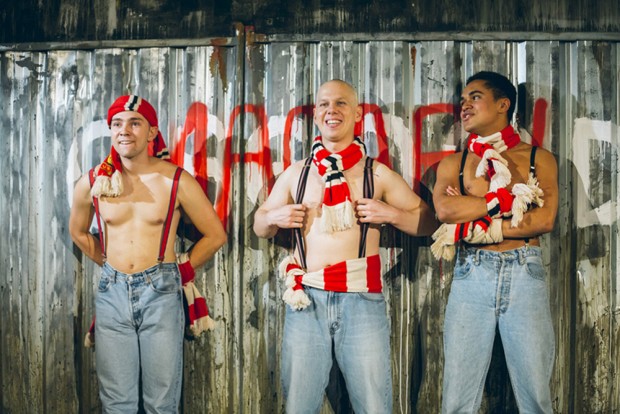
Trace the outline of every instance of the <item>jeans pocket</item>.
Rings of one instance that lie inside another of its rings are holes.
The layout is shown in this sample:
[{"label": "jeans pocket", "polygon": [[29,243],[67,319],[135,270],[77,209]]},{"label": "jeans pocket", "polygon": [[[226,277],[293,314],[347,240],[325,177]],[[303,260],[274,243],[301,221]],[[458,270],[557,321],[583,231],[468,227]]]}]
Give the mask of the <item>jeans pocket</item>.
[{"label": "jeans pocket", "polygon": [[383,293],[374,293],[362,292],[358,292],[359,297],[365,300],[373,302],[382,302],[384,301],[384,297]]},{"label": "jeans pocket", "polygon": [[463,257],[459,256],[455,265],[454,270],[453,279],[458,279],[456,280],[464,279],[470,276],[474,269],[474,265],[472,262],[471,257],[467,256]]},{"label": "jeans pocket", "polygon": [[534,279],[539,280],[544,280],[546,272],[542,264],[541,258],[536,256],[526,258],[526,268],[528,275]]},{"label": "jeans pocket", "polygon": [[98,292],[106,292],[109,288],[111,284],[111,279],[108,275],[104,274],[102,274],[99,280],[98,287]]},{"label": "jeans pocket", "polygon": [[172,271],[163,271],[151,278],[149,285],[152,290],[158,293],[167,294],[179,292],[180,288],[180,279],[176,273]]}]

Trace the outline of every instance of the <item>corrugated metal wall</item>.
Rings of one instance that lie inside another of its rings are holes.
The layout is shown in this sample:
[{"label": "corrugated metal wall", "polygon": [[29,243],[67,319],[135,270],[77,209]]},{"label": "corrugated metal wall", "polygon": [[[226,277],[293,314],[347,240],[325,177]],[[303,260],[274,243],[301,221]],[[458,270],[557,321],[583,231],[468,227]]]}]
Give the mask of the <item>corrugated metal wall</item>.
[{"label": "corrugated metal wall", "polygon": [[[273,271],[286,251],[286,240],[261,241],[252,233],[253,214],[278,174],[292,162],[307,156],[314,129],[310,112],[317,85],[336,76],[356,85],[366,114],[359,129],[374,156],[393,167],[426,198],[432,189],[436,162],[457,148],[464,137],[454,113],[464,78],[482,69],[504,72],[519,86],[519,114],[525,138],[554,152],[559,163],[560,209],[555,230],[543,240],[557,344],[557,354],[552,384],[556,413],[620,412],[619,344],[620,294],[618,290],[618,124],[620,117],[620,43],[588,41],[437,40],[344,41],[268,39],[240,29],[237,38],[220,39],[189,47],[151,47],[145,42],[134,47],[84,50],[6,51],[0,54],[0,169],[4,174],[0,204],[0,411],[14,413],[93,412],[99,409],[93,352],[82,348],[82,338],[89,325],[98,270],[73,247],[67,229],[73,182],[108,153],[109,137],[104,115],[115,96],[129,92],[146,96],[158,109],[160,125],[177,161],[200,180],[228,229],[229,242],[198,277],[219,324],[215,332],[185,346],[184,413],[219,412],[271,413],[281,411],[282,397],[279,382],[279,347],[283,319],[282,288]],[[442,323],[452,266],[432,260],[426,239],[410,238],[387,228],[382,237],[382,253],[392,327],[395,412],[437,413],[440,407],[442,368]],[[483,412],[508,412],[516,410],[500,349],[496,346]],[[335,373],[323,412],[343,412],[348,405],[340,380]]]}]

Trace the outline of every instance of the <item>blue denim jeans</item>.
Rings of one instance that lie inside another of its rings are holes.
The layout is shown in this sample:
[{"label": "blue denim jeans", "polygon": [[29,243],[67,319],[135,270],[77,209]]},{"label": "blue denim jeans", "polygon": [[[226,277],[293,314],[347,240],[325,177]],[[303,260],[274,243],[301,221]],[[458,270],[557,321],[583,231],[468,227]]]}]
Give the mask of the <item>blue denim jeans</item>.
[{"label": "blue denim jeans", "polygon": [[142,272],[131,274],[121,273],[105,262],[103,267],[95,302],[96,312],[96,366],[100,389],[100,396],[104,413],[136,413],[138,409],[140,378],[142,382],[144,409],[149,413],[178,413],[181,391],[182,378],[184,317],[179,271],[176,263],[165,263],[154,266]]},{"label": "blue denim jeans", "polygon": [[390,330],[383,293],[342,293],[304,287],[312,303],[306,309],[299,311],[292,310],[287,305],[282,345],[281,374],[287,413],[318,413],[322,405],[332,363],[332,350],[343,375],[355,414],[372,413],[392,413],[392,394],[390,344]]},{"label": "blue denim jeans", "polygon": [[547,285],[540,247],[526,246],[518,249],[502,252],[495,252],[467,247],[460,247],[445,315],[444,330],[444,354],[445,358],[442,407],[442,413],[477,413],[481,403],[483,389],[491,358],[494,339],[497,326],[500,333],[512,386],[520,413],[553,413],[549,385],[554,361],[555,341],[550,311]]}]

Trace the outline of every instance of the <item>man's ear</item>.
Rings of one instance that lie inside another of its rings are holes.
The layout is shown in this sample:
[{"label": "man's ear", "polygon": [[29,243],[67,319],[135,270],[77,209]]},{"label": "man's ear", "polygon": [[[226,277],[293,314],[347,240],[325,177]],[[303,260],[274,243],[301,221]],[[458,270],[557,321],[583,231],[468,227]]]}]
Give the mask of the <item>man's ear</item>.
[{"label": "man's ear", "polygon": [[501,113],[507,113],[510,107],[510,100],[507,98],[500,98],[499,102],[499,106],[498,104]]},{"label": "man's ear", "polygon": [[355,111],[355,121],[357,122],[361,121],[363,114],[363,110],[362,105],[358,104]]},{"label": "man's ear", "polygon": [[151,126],[149,129],[149,135],[148,140],[149,142],[154,140],[158,133],[158,127],[156,126]]}]

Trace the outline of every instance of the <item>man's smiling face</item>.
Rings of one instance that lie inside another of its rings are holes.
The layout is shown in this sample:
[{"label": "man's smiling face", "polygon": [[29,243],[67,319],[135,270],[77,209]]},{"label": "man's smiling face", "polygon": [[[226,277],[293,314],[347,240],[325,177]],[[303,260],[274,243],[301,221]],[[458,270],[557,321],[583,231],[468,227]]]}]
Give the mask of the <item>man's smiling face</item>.
[{"label": "man's smiling face", "polygon": [[360,121],[362,116],[362,109],[358,103],[356,94],[352,87],[343,81],[334,80],[325,83],[320,87],[317,93],[316,102],[314,110],[314,121],[321,133],[324,144],[331,143],[337,144],[342,142],[348,144],[354,139],[354,130],[356,122]]}]

